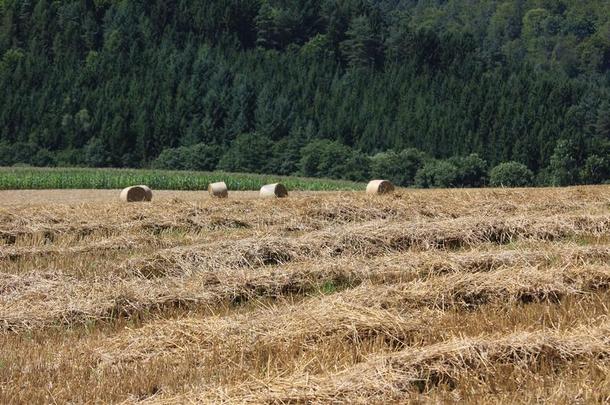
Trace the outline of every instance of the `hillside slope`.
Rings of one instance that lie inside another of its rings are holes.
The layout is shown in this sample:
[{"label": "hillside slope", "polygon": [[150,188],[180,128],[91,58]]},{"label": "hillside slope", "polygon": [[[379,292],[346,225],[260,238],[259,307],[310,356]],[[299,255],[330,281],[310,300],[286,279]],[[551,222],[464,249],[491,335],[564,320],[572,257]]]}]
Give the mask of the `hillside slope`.
[{"label": "hillside slope", "polygon": [[[540,174],[538,182],[555,184],[594,183],[607,179],[610,171],[610,1],[560,1],[502,1],[242,0],[194,2],[183,0],[67,0],[1,0],[0,13],[0,165],[24,163],[39,165],[146,166],[171,147],[157,164],[165,168],[242,171],[330,176],[357,179],[366,178],[370,165],[368,156],[389,149],[418,148],[431,159],[476,153],[491,166],[514,159]],[[311,149],[326,157],[326,163],[311,166],[302,148],[321,138],[338,142],[314,143]],[[190,152],[203,158],[191,163]]]}]

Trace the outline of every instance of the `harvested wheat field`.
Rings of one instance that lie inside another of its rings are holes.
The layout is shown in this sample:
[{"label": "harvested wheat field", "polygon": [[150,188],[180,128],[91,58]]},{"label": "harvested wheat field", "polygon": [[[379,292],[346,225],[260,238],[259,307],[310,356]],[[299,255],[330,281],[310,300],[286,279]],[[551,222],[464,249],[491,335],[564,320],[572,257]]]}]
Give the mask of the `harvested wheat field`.
[{"label": "harvested wheat field", "polygon": [[129,403],[377,403],[400,402],[522,403],[602,403],[610,401],[610,186],[529,190],[458,190],[436,191],[399,190],[388,196],[370,196],[363,192],[291,194],[285,199],[257,199],[255,195],[232,193],[228,199],[213,199],[206,193],[162,192],[150,203],[121,204],[117,192],[82,192],[82,202],[68,191],[3,192],[0,202],[0,403],[124,402]]}]

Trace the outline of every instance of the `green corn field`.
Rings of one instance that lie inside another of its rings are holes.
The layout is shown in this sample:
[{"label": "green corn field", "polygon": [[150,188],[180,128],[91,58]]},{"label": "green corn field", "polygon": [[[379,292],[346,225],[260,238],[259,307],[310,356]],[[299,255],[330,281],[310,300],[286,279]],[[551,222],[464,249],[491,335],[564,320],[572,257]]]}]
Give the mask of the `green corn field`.
[{"label": "green corn field", "polygon": [[316,191],[362,190],[365,186],[361,183],[335,180],[235,173],[171,171],[142,169],[103,169],[81,168],[40,168],[12,167],[10,168],[0,168],[0,190],[29,189],[118,189],[137,184],[145,184],[156,190],[205,190],[210,182],[224,181],[230,190],[258,190],[262,185],[281,181],[289,190]]}]

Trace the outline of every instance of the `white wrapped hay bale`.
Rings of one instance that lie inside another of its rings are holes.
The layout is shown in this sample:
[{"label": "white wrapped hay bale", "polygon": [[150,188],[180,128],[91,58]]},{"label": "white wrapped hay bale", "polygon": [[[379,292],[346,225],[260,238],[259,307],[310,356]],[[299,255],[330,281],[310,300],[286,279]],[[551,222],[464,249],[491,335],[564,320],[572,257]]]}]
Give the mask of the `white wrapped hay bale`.
[{"label": "white wrapped hay bale", "polygon": [[374,180],[368,183],[367,190],[367,194],[376,195],[388,194],[394,192],[395,188],[393,184],[389,181],[385,180]]},{"label": "white wrapped hay bale", "polygon": [[272,184],[263,186],[260,190],[260,198],[283,198],[288,196],[288,191],[284,185],[280,183],[275,183],[277,184]]},{"label": "white wrapped hay bale", "polygon": [[151,201],[153,196],[153,194],[152,189],[145,185],[140,185],[137,187],[140,187],[144,189],[146,193],[147,198],[146,201]]},{"label": "white wrapped hay bale", "polygon": [[228,196],[228,190],[227,186],[225,182],[215,182],[217,183],[213,183],[209,184],[208,189],[209,194],[213,197],[222,198],[227,198]]},{"label": "white wrapped hay bale", "polygon": [[152,201],[152,190],[148,186],[142,185],[138,186],[134,186],[128,187],[122,190],[120,194],[120,200],[124,202],[135,202]]}]

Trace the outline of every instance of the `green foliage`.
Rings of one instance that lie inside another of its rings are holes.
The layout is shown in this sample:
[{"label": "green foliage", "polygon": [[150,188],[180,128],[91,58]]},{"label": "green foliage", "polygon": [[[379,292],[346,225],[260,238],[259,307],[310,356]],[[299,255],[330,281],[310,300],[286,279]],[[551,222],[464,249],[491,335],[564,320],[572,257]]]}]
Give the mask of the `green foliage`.
[{"label": "green foliage", "polygon": [[520,162],[506,162],[498,165],[491,170],[490,177],[490,185],[494,187],[527,187],[533,185],[533,172]]},{"label": "green foliage", "polygon": [[36,145],[26,142],[18,142],[11,144],[0,141],[0,166],[9,166],[17,164],[32,164],[34,158],[38,151],[38,149]]},{"label": "green foliage", "polygon": [[290,190],[326,191],[337,190],[363,190],[367,185],[360,183],[333,180],[247,174],[241,174],[217,172],[201,172],[123,169],[90,169],[86,168],[60,169],[50,169],[20,168],[0,168],[0,189],[120,189],[135,184],[147,184],[155,190],[205,190],[210,182],[225,181],[230,190],[257,190],[265,184],[281,182]]},{"label": "green foliage", "polygon": [[56,165],[56,158],[53,153],[46,149],[39,149],[33,157],[31,161],[32,165],[39,167],[52,167]]},{"label": "green foliage", "polygon": [[14,49],[10,49],[5,52],[0,62],[0,68],[7,71],[17,68],[19,63],[22,62],[25,56],[23,51],[18,48]]},{"label": "green foliage", "polygon": [[607,101],[600,105],[597,114],[597,119],[595,127],[596,133],[599,137],[609,143],[610,143],[610,102]]},{"label": "green foliage", "polygon": [[159,156],[152,162],[152,167],[160,169],[174,170],[209,171],[213,171],[216,167],[220,159],[221,149],[216,146],[210,146],[203,144],[199,144],[188,147],[168,148],[163,150]]},{"label": "green foliage", "polygon": [[104,143],[101,139],[97,137],[92,137],[85,146],[83,151],[84,153],[84,161],[87,165],[95,167],[103,167],[108,166],[111,161],[108,151]]},{"label": "green foliage", "polygon": [[381,61],[381,43],[370,22],[366,16],[359,16],[354,18],[345,34],[347,38],[340,45],[343,54],[351,67],[368,67],[378,65]]},{"label": "green foliage", "polygon": [[345,179],[353,181],[364,181],[369,179],[370,173],[370,158],[364,154],[358,151],[352,151],[344,162],[338,168],[333,170],[334,173],[333,178],[341,179]]},{"label": "green foliage", "polygon": [[488,166],[486,161],[481,158],[478,154],[473,154],[463,157],[455,157],[450,159],[449,162],[453,164],[457,171],[456,184],[462,187],[481,187],[485,185],[487,181]]},{"label": "green foliage", "polygon": [[11,166],[14,162],[12,154],[12,149],[11,145],[6,142],[0,142],[0,166]]},{"label": "green foliage", "polygon": [[579,179],[579,168],[578,156],[579,152],[576,144],[570,140],[559,140],[550,159],[549,172],[551,184],[555,186],[564,186],[577,183]]},{"label": "green foliage", "polygon": [[370,163],[368,157],[336,141],[322,140],[317,140],[310,143],[301,149],[301,159],[299,165],[300,173],[305,176],[337,178],[341,178],[364,181],[368,176]]},{"label": "green foliage", "polygon": [[447,160],[428,160],[417,172],[415,176],[415,185],[424,188],[472,187],[481,187],[485,185],[487,181],[487,162],[481,158],[476,154],[471,154],[467,156],[453,157]]},{"label": "green foliage", "polygon": [[288,138],[285,138],[275,142],[272,148],[272,157],[267,166],[269,173],[276,173],[282,175],[288,175],[297,173],[300,156],[300,151],[303,145],[301,138],[295,137]]},{"label": "green foliage", "polygon": [[301,158],[299,164],[300,175],[309,176],[317,176],[320,172],[320,168],[322,164],[322,156],[327,146],[332,142],[327,140],[318,140],[310,143],[300,150]]},{"label": "green foliage", "polygon": [[405,187],[412,186],[416,175],[418,171],[423,165],[427,158],[426,154],[414,148],[409,148],[398,153],[392,150],[377,154],[371,158],[371,173],[372,177],[380,179],[388,179],[396,185]]},{"label": "green foliage", "polygon": [[79,166],[84,165],[83,155],[82,150],[78,149],[70,148],[71,149],[66,149],[56,152],[56,162],[57,166],[62,167],[68,167]]},{"label": "green foliage", "polygon": [[334,282],[330,281],[326,281],[320,288],[320,292],[324,295],[328,295],[336,293],[338,289]]},{"label": "green foliage", "polygon": [[[291,174],[300,171],[311,175],[361,179],[371,176],[389,178],[399,185],[411,186],[423,164],[419,152],[446,163],[431,163],[422,174],[424,185],[484,186],[486,162],[491,166],[507,161],[519,161],[554,185],[604,181],[606,155],[599,147],[610,138],[610,19],[610,4],[606,1],[474,1],[319,0],[141,1],[10,0],[0,6],[0,164],[67,165],[209,169],[216,166],[229,170]],[[576,153],[560,149],[559,139],[576,144]],[[321,139],[331,143],[302,150],[304,146]],[[215,149],[191,150],[195,144]],[[396,157],[413,148],[415,154]],[[479,159],[467,157],[477,152]]]},{"label": "green foliage", "polygon": [[266,166],[271,156],[273,143],[268,137],[255,133],[251,134],[244,134],[240,135],[234,140],[229,149],[221,158],[218,166],[220,170],[239,172],[248,172],[261,173],[266,171]]},{"label": "green foliage", "polygon": [[455,187],[458,185],[459,177],[458,171],[455,165],[450,162],[441,160],[430,160],[424,164],[422,168],[418,171],[415,177],[415,186],[422,188],[444,188]]},{"label": "green foliage", "polygon": [[329,41],[327,36],[323,34],[318,34],[310,40],[301,47],[301,54],[307,58],[319,59],[324,58],[330,56],[331,53]]},{"label": "green foliage", "polygon": [[610,178],[610,155],[606,154],[606,156],[592,155],[587,158],[580,172],[580,176],[584,184],[598,184],[607,182]]}]

